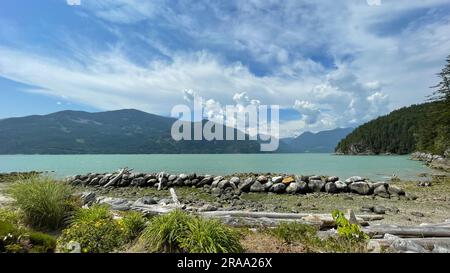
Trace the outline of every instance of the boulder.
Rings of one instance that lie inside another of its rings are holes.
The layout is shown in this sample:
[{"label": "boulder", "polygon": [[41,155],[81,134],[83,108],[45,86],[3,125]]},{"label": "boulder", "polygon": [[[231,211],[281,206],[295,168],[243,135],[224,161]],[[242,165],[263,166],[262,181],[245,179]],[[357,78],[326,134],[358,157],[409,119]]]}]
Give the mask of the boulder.
[{"label": "boulder", "polygon": [[272,177],[271,181],[275,184],[277,183],[281,183],[283,179],[283,177],[281,176],[275,176],[277,177]]},{"label": "boulder", "polygon": [[297,187],[297,192],[299,193],[303,193],[303,194],[307,193],[309,189],[308,188],[308,183],[304,181],[297,181],[296,184],[298,188]]},{"label": "boulder", "polygon": [[136,200],[133,204],[133,206],[137,206],[148,205],[158,204],[158,200],[156,198],[148,196],[144,196]]},{"label": "boulder", "polygon": [[238,177],[233,177],[229,180],[230,182],[231,183],[232,183],[237,186],[240,182],[240,178]]},{"label": "boulder", "polygon": [[242,192],[249,192],[250,190],[250,188],[254,182],[254,179],[251,177],[246,179],[238,185],[238,190]]},{"label": "boulder", "polygon": [[279,193],[279,194],[284,192],[286,188],[286,185],[282,183],[275,183],[270,189],[270,191],[277,193]]},{"label": "boulder", "polygon": [[321,176],[313,175],[308,177],[310,178],[308,179],[309,181],[312,180],[322,180]]},{"label": "boulder", "polygon": [[382,206],[376,205],[378,206],[374,206],[373,211],[374,213],[379,214],[385,214],[386,212],[386,208],[383,206]]},{"label": "boulder", "polygon": [[359,176],[353,176],[345,180],[345,183],[348,184],[357,182],[361,182],[365,181],[365,179]]},{"label": "boulder", "polygon": [[93,192],[84,192],[78,195],[80,199],[83,206],[85,205],[89,206],[93,204],[95,202],[96,198],[96,194]]},{"label": "boulder", "polygon": [[223,180],[218,183],[217,187],[221,189],[224,189],[231,186],[228,180]]},{"label": "boulder", "polygon": [[149,186],[153,186],[158,182],[157,179],[153,178],[151,178],[147,180],[147,185]]},{"label": "boulder", "polygon": [[299,190],[299,185],[295,182],[291,183],[286,187],[286,193],[290,194],[294,194],[298,192]]},{"label": "boulder", "polygon": [[262,192],[266,189],[265,188],[259,181],[256,181],[251,185],[250,190],[252,192]]},{"label": "boulder", "polygon": [[366,195],[370,194],[370,188],[368,184],[369,183],[363,182],[353,182],[348,186],[351,192],[356,193],[362,195]]},{"label": "boulder", "polygon": [[222,190],[220,188],[216,187],[211,189],[211,194],[215,196],[220,196],[222,194]]},{"label": "boulder", "polygon": [[389,198],[390,196],[385,186],[386,185],[380,185],[376,187],[375,186],[374,193],[374,194],[383,198]]},{"label": "boulder", "polygon": [[206,176],[208,177],[205,177],[200,181],[198,185],[201,186],[206,185],[210,185],[214,182],[212,181],[220,181],[218,180],[214,180],[214,178],[210,176]]},{"label": "boulder", "polygon": [[287,185],[288,185],[293,182],[295,182],[295,181],[294,177],[288,176],[289,177],[284,177],[282,181],[282,183],[286,184]]},{"label": "boulder", "polygon": [[390,186],[389,184],[388,189],[389,194],[394,195],[405,195],[405,194],[404,190],[397,186],[391,185]]},{"label": "boulder", "polygon": [[335,182],[339,180],[339,177],[335,176],[331,176],[326,178],[326,182]]},{"label": "boulder", "polygon": [[337,181],[334,183],[339,193],[340,192],[346,192],[348,191],[348,187],[347,184],[341,181]]},{"label": "boulder", "polygon": [[179,175],[179,178],[183,180],[185,180],[189,177],[188,176],[187,174],[183,174],[183,173]]},{"label": "boulder", "polygon": [[269,191],[269,189],[273,186],[273,182],[269,181],[263,184],[264,188],[265,191]]},{"label": "boulder", "polygon": [[310,180],[308,183],[308,187],[310,191],[315,192],[320,192],[324,190],[325,182],[324,182],[321,180]]},{"label": "boulder", "polygon": [[169,181],[173,181],[177,179],[177,175],[169,175],[168,179]]},{"label": "boulder", "polygon": [[261,183],[263,184],[267,182],[268,182],[268,178],[266,176],[262,175],[258,176],[256,180]]},{"label": "boulder", "polygon": [[339,192],[337,187],[334,182],[327,182],[325,185],[325,190],[327,193],[331,193],[332,194],[337,193]]},{"label": "boulder", "polygon": [[214,180],[211,185],[212,188],[216,188],[218,185],[220,181],[221,180]]},{"label": "boulder", "polygon": [[139,178],[135,178],[131,181],[130,185],[134,186],[138,186],[140,187],[145,186],[146,182],[144,178],[142,177],[137,177]]}]

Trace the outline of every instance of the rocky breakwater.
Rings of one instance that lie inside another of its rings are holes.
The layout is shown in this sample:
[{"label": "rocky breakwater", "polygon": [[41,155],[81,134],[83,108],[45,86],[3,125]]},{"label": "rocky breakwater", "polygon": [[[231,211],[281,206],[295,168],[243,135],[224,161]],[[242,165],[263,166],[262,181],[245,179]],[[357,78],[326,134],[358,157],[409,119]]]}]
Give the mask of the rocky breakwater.
[{"label": "rocky breakwater", "polygon": [[445,155],[434,155],[430,153],[420,152],[415,152],[411,154],[411,159],[421,161],[426,163],[429,167],[442,170],[448,172],[450,172],[450,149],[447,149],[444,154]]},{"label": "rocky breakwater", "polygon": [[331,194],[348,193],[352,193],[360,195],[375,195],[383,198],[404,197],[405,193],[402,189],[386,182],[374,182],[358,176],[351,177],[342,181],[337,176],[318,176],[314,175],[310,176],[290,175],[251,175],[229,176],[219,176],[191,174],[170,174],[165,172],[153,173],[134,173],[125,168],[115,173],[107,173],[103,174],[93,173],[82,175],[78,175],[68,178],[69,183],[78,186],[113,187],[154,187],[158,189],[167,189],[171,187],[181,187],[185,186],[190,187],[201,188],[214,195],[220,197],[227,199],[239,198],[239,195],[244,192],[286,194],[298,194],[317,193],[321,192]]}]

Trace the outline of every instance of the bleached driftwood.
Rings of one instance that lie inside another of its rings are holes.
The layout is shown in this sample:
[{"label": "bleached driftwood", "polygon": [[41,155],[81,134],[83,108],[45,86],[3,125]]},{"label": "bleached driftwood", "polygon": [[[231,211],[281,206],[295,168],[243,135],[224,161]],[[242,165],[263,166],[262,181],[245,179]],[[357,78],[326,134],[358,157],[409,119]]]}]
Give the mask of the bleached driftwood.
[{"label": "bleached driftwood", "polygon": [[[260,212],[238,211],[210,211],[208,212],[202,212],[201,215],[208,217],[214,217],[227,216],[240,217],[259,218],[264,217],[268,218],[285,219],[301,219],[307,216],[313,215],[321,217],[331,217],[331,214],[323,214],[301,213],[286,213],[264,212]],[[367,221],[372,221],[385,219],[379,215],[356,215],[356,217],[362,220]]]},{"label": "bleached driftwood", "polygon": [[181,205],[175,192],[174,188],[170,188],[169,190],[173,201],[175,205],[179,206]]},{"label": "bleached driftwood", "polygon": [[119,171],[119,174],[106,184],[105,185],[104,187],[114,186],[117,182],[118,181],[122,178],[123,174],[127,171],[129,170],[126,168],[124,168]]},{"label": "bleached driftwood", "polygon": [[450,237],[450,227],[428,226],[407,226],[385,225],[378,225],[374,226],[370,226],[363,231],[374,237],[380,237],[385,235],[383,234],[390,234],[401,237],[417,237],[421,238],[426,237]]},{"label": "bleached driftwood", "polygon": [[[403,239],[410,241],[423,247],[427,249],[431,249],[435,246],[437,245],[450,248],[450,238],[441,238],[432,237],[428,238],[413,238]],[[379,244],[382,248],[386,248],[390,246],[392,244],[392,240],[386,239],[372,239],[374,240],[370,240]]]}]

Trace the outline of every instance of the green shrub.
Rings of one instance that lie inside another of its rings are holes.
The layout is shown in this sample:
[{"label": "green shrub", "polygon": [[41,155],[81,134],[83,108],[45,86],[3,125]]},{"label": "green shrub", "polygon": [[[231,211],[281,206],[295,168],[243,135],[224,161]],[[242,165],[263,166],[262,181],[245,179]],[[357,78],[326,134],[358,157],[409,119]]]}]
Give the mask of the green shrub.
[{"label": "green shrub", "polygon": [[64,230],[61,236],[58,240],[58,250],[65,252],[68,251],[67,245],[74,242],[80,244],[81,252],[88,253],[99,253],[110,252],[123,244],[125,229],[119,225],[118,221],[114,220],[112,215],[107,206],[101,206],[97,205],[87,209],[81,209],[75,213],[70,226]]},{"label": "green shrub", "polygon": [[362,231],[361,230],[359,225],[350,223],[345,217],[343,212],[342,212],[338,210],[334,210],[332,214],[332,216],[336,223],[339,236],[348,240],[357,242],[361,241],[363,242],[367,240],[368,236]]},{"label": "green shrub", "polygon": [[190,253],[239,253],[244,251],[239,241],[239,234],[235,231],[227,227],[222,223],[216,220],[211,220],[199,218],[195,218],[188,222],[188,228],[185,235],[179,238],[181,248]]},{"label": "green shrub", "polygon": [[22,227],[17,226],[12,222],[0,218],[0,253],[4,252],[15,253],[24,253],[28,252],[39,253],[43,253],[54,252],[56,245],[56,239],[49,235],[43,233],[30,231]]},{"label": "green shrub", "polygon": [[124,228],[124,236],[126,241],[131,241],[137,238],[145,228],[146,220],[142,213],[138,212],[130,211],[132,212],[128,212],[124,213],[123,217],[119,220],[119,224]]},{"label": "green shrub", "polygon": [[217,221],[204,219],[199,217],[193,216],[179,210],[176,210],[168,214],[154,217],[150,223],[145,229],[140,238],[140,242],[149,250],[153,252],[181,252],[204,253],[212,253],[241,252],[242,248],[239,242],[239,234]]},{"label": "green shrub", "polygon": [[15,201],[17,206],[22,210],[27,223],[36,228],[41,228],[54,230],[60,228],[63,224],[65,219],[74,209],[74,202],[71,197],[72,189],[68,184],[54,180],[48,177],[34,176],[33,177],[17,182],[11,185],[10,192]]},{"label": "green shrub", "polygon": [[180,210],[176,210],[167,214],[154,217],[150,223],[143,232],[141,238],[147,248],[153,252],[182,252],[180,245],[180,238],[184,236],[186,232],[188,222],[192,221],[192,217]]}]

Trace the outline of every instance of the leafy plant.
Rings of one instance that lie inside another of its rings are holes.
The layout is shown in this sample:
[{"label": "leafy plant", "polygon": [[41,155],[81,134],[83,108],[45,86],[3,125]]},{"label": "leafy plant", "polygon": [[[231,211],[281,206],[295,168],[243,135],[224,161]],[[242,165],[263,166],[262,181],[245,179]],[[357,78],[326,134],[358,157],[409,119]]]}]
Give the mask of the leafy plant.
[{"label": "leafy plant", "polygon": [[359,225],[350,223],[345,217],[343,212],[338,210],[334,210],[332,214],[332,216],[336,223],[339,236],[347,239],[353,241],[364,241],[368,239],[368,236],[360,229]]},{"label": "leafy plant", "polygon": [[244,251],[239,241],[239,233],[227,227],[222,223],[216,220],[210,220],[195,217],[192,221],[187,222],[188,228],[185,235],[179,239],[181,248],[190,253],[238,253]]},{"label": "leafy plant", "polygon": [[87,253],[97,253],[110,252],[123,244],[124,240],[125,228],[119,225],[118,221],[114,220],[112,215],[107,206],[96,205],[88,209],[80,209],[74,216],[69,227],[63,231],[62,235],[58,240],[58,249],[64,252],[68,252],[67,245],[73,243],[79,243],[82,252]]},{"label": "leafy plant", "polygon": [[71,197],[72,189],[68,184],[55,180],[49,177],[33,176],[24,180],[20,180],[12,185],[11,184],[10,192],[15,201],[17,206],[21,209],[24,215],[25,221],[33,227],[37,228],[41,228],[54,230],[60,228],[63,224],[65,219],[75,209],[74,201]]}]

